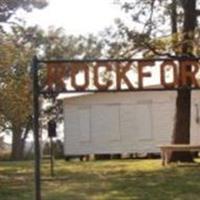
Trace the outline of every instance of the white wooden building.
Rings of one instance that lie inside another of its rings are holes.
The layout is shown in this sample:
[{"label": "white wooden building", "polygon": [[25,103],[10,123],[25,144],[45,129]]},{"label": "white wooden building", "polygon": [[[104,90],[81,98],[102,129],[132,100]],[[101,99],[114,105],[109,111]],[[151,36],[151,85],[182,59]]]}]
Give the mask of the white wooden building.
[{"label": "white wooden building", "polygon": [[[135,153],[158,153],[159,151],[158,144],[168,144],[171,140],[173,129],[175,109],[176,92],[168,91],[163,92],[129,92],[107,93],[93,93],[79,94],[81,93],[63,95],[64,115],[64,151],[66,156],[76,155],[97,154],[112,154]],[[199,122],[200,92],[197,91],[192,93],[191,139],[191,144],[200,144],[200,126]]]}]

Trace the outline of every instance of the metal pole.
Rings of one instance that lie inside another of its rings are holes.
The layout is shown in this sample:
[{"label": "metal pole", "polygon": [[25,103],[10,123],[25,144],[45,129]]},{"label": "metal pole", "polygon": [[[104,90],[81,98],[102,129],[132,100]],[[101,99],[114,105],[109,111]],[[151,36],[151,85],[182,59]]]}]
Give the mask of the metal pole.
[{"label": "metal pole", "polygon": [[51,175],[53,178],[54,174],[54,152],[53,139],[54,138],[50,137],[50,152],[51,150],[50,155],[50,163],[51,167],[50,165],[51,171]]},{"label": "metal pole", "polygon": [[34,56],[32,63],[33,81],[33,123],[34,141],[35,160],[35,200],[41,200],[41,182],[40,178],[41,174],[40,169],[40,151],[39,132],[39,95],[38,76],[38,61],[36,56]]}]

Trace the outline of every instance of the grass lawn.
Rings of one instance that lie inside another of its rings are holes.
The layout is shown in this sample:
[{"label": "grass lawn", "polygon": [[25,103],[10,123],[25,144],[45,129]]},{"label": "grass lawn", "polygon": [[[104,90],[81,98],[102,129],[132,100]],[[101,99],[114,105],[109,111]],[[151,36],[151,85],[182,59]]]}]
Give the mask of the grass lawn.
[{"label": "grass lawn", "polygon": [[[42,192],[43,200],[200,200],[200,166],[175,166],[161,167],[161,160],[120,160],[104,161],[82,162],[67,162],[59,160],[60,161],[56,161],[55,169],[56,175],[53,179],[49,177],[49,164],[46,162],[42,164],[42,174],[43,178],[42,187]],[[28,161],[26,162],[0,162],[0,200],[30,200],[34,199],[33,168],[33,162]]]}]

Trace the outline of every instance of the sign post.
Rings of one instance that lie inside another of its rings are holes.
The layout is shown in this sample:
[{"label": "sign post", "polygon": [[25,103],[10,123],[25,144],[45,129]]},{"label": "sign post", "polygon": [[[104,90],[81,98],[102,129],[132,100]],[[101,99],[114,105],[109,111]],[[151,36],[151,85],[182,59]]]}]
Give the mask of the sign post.
[{"label": "sign post", "polygon": [[[48,95],[63,93],[90,92],[129,92],[152,91],[162,91],[193,90],[200,90],[200,83],[199,79],[200,69],[200,58],[179,58],[181,57],[166,59],[127,59],[87,60],[39,60],[35,56],[32,63],[33,81],[33,125],[35,148],[35,200],[41,200],[40,154],[39,131],[39,94]],[[39,86],[38,73],[38,64],[40,63],[48,69],[43,72],[46,72],[46,79],[43,86]],[[153,81],[155,77],[159,78],[159,87],[151,87],[146,83]],[[53,158],[52,156],[51,164],[52,176],[53,174]],[[78,74],[81,77],[82,81],[78,78]],[[56,132],[51,130],[51,133]]]},{"label": "sign post", "polygon": [[41,183],[40,161],[40,151],[39,132],[39,95],[38,76],[38,61],[36,55],[33,59],[32,64],[33,82],[33,123],[34,141],[35,160],[35,200],[41,200]]}]

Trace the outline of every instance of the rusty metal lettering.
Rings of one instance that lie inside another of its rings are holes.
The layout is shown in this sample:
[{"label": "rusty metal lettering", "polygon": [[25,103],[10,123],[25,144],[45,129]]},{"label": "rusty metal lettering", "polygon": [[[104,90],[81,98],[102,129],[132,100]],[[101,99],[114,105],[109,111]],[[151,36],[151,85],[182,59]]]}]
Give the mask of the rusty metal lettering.
[{"label": "rusty metal lettering", "polygon": [[198,80],[197,82],[196,74],[197,74],[199,70],[199,66],[198,62],[194,61],[182,61],[184,62],[180,62],[180,66],[181,74],[180,72],[181,78],[180,76],[181,80],[182,86],[189,85],[189,86],[191,85],[192,86],[199,87]]},{"label": "rusty metal lettering", "polygon": [[[74,89],[78,91],[83,91],[87,89],[89,85],[89,68],[87,64],[83,63],[76,64],[72,63],[71,66],[72,64],[71,71],[71,84]],[[77,78],[78,77],[76,77],[79,72],[82,73],[83,73],[84,79],[84,83],[82,84],[78,83]]]},{"label": "rusty metal lettering", "polygon": [[[97,63],[94,67],[94,83],[95,87],[99,90],[108,90],[108,89],[113,83],[113,81],[108,79],[109,80],[104,80],[105,83],[103,84],[99,82],[100,77],[99,73],[100,68],[106,68],[107,73],[108,72],[111,72],[112,70],[112,66],[108,63]],[[101,77],[103,79],[106,77]]]},{"label": "rusty metal lettering", "polygon": [[155,64],[154,61],[139,61],[138,64],[138,84],[139,88],[143,89],[141,88],[145,87],[143,85],[143,78],[146,77],[151,77],[152,74],[149,72],[145,72],[142,70],[146,67],[151,67]]},{"label": "rusty metal lettering", "polygon": [[[200,83],[198,78],[200,65],[199,60],[195,59],[168,59],[148,60],[137,59],[133,60],[111,60],[75,61],[70,61],[47,62],[47,79],[43,90],[47,92],[74,92],[79,91],[86,92],[93,91],[91,92],[106,91],[128,91],[159,90],[170,90],[179,89],[185,86],[189,89],[200,89]],[[159,76],[157,80],[160,78],[159,87],[150,84],[155,83],[153,74]],[[155,70],[151,70],[151,67],[155,67]],[[148,82],[144,81],[148,78]],[[136,66],[138,68],[132,68]],[[89,65],[91,67],[90,71]]]},{"label": "rusty metal lettering", "polygon": [[117,63],[116,74],[116,80],[117,86],[117,90],[121,90],[122,89],[121,86],[121,82],[124,81],[124,82],[128,87],[128,89],[133,90],[134,90],[134,88],[126,73],[130,70],[130,67],[132,63],[127,63],[125,66],[120,63]]},{"label": "rusty metal lettering", "polygon": [[[178,82],[177,78],[178,76],[177,65],[172,61],[166,61],[162,63],[160,67],[160,77],[161,83],[164,87],[165,88],[169,89],[170,88],[175,88]],[[167,67],[168,66],[172,67],[172,78],[173,76],[172,80],[174,80],[170,83],[167,83],[166,80],[165,68]]]},{"label": "rusty metal lettering", "polygon": [[65,85],[64,81],[65,73],[66,68],[64,64],[60,64],[58,67],[58,64],[54,63],[49,63],[47,66],[47,85],[48,89],[46,89],[50,91],[57,90],[61,91],[65,90]]}]

